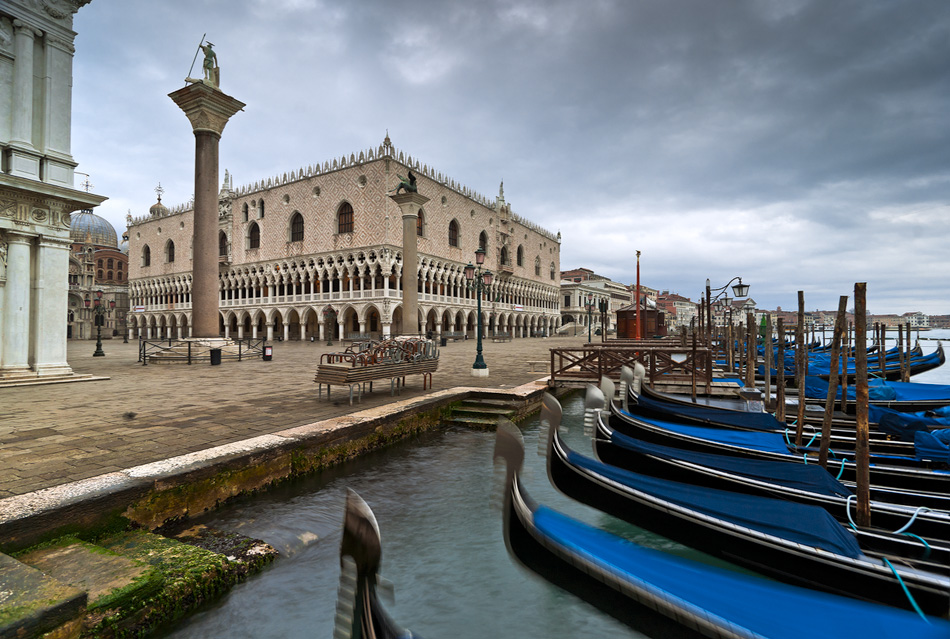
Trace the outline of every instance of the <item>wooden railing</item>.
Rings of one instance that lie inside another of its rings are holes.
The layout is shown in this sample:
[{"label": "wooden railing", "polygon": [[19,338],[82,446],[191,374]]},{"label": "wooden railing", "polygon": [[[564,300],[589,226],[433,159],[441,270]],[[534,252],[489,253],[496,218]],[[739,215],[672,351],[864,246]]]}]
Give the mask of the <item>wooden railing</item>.
[{"label": "wooden railing", "polygon": [[632,367],[639,361],[647,371],[648,382],[652,387],[659,383],[683,383],[705,387],[707,393],[711,392],[712,374],[712,359],[710,350],[705,347],[681,346],[670,340],[642,340],[638,342],[617,340],[602,344],[595,343],[579,348],[551,348],[551,371],[550,384],[555,385],[559,382],[586,382],[597,383],[604,376],[618,381],[622,365]]}]

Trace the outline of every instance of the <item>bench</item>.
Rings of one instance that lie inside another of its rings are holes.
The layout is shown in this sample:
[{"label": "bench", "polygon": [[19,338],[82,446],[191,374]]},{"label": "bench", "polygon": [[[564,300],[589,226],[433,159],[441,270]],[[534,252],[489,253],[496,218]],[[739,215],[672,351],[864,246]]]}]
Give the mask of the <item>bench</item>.
[{"label": "bench", "polygon": [[318,394],[322,399],[322,388],[326,383],[329,401],[331,385],[349,385],[349,402],[351,406],[355,389],[360,401],[363,393],[363,385],[369,382],[369,391],[372,392],[372,381],[379,379],[390,379],[392,396],[400,385],[405,385],[405,376],[415,374],[423,374],[423,390],[432,387],[432,373],[436,371],[438,366],[438,359],[431,358],[418,361],[409,361],[378,363],[355,366],[347,363],[322,363],[318,365],[314,380],[318,385]]},{"label": "bench", "polygon": [[512,335],[509,333],[495,333],[492,337],[492,342],[504,342],[512,340]]},{"label": "bench", "polygon": [[372,340],[372,337],[370,333],[350,333],[346,335],[346,336],[344,341],[359,342],[367,342]]},{"label": "bench", "polygon": [[468,339],[464,332],[448,331],[441,333],[441,337],[445,339],[451,339],[455,341]]},{"label": "bench", "polygon": [[538,372],[539,370],[545,372],[549,372],[550,360],[544,360],[542,361],[528,361],[529,369],[530,372]]}]

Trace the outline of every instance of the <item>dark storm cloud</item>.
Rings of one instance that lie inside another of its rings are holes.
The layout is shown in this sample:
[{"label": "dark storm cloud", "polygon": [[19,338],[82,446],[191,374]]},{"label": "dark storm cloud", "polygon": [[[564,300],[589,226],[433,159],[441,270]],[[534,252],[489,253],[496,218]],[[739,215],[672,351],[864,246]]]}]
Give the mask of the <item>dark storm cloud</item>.
[{"label": "dark storm cloud", "polygon": [[562,268],[584,266],[627,283],[635,277],[629,256],[641,248],[650,285],[696,296],[707,276],[724,282],[740,271],[756,284],[753,294],[764,306],[793,305],[795,290],[815,291],[818,306],[829,307],[857,281],[869,281],[869,294],[893,310],[950,311],[946,256],[950,151],[946,115],[950,110],[950,6],[946,2],[796,1],[449,2],[440,0],[339,3],[304,0],[131,3],[96,0],[78,13],[73,153],[109,200],[102,211],[119,226],[127,207],[141,215],[156,182],[163,181],[174,204],[190,197],[193,145],[185,119],[165,95],[179,86],[203,31],[219,50],[224,88],[249,106],[230,122],[222,140],[222,163],[244,183],[378,145],[388,129],[398,147],[485,195],[494,195],[502,178],[517,213],[563,234]]}]

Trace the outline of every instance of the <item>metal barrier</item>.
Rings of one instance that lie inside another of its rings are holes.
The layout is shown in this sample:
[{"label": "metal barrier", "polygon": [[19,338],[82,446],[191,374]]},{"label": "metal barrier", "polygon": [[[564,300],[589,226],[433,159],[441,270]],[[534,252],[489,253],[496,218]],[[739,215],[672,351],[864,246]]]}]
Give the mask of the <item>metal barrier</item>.
[{"label": "metal barrier", "polygon": [[150,359],[159,359],[163,361],[185,362],[189,364],[206,361],[211,361],[211,349],[221,349],[221,360],[234,360],[241,361],[248,358],[257,358],[262,357],[266,338],[255,339],[251,338],[231,339],[229,344],[222,346],[213,346],[199,343],[195,340],[163,339],[159,340],[139,338],[139,347],[138,360],[144,366],[148,365]]}]

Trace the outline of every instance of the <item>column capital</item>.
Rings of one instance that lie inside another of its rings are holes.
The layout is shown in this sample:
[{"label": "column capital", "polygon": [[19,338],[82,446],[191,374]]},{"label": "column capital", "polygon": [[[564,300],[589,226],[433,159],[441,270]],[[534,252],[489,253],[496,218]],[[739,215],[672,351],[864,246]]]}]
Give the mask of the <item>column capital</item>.
[{"label": "column capital", "polygon": [[23,21],[18,19],[14,19],[13,24],[16,35],[28,36],[29,38],[42,37],[43,33],[42,31]]},{"label": "column capital", "polygon": [[202,83],[194,83],[169,94],[170,98],[182,109],[192,125],[194,133],[204,132],[211,133],[220,137],[228,121],[234,114],[243,109],[246,104],[218,90]]},{"label": "column capital", "polygon": [[423,205],[430,199],[417,192],[394,194],[389,196],[400,208],[403,218],[410,217],[418,217],[418,214]]}]

